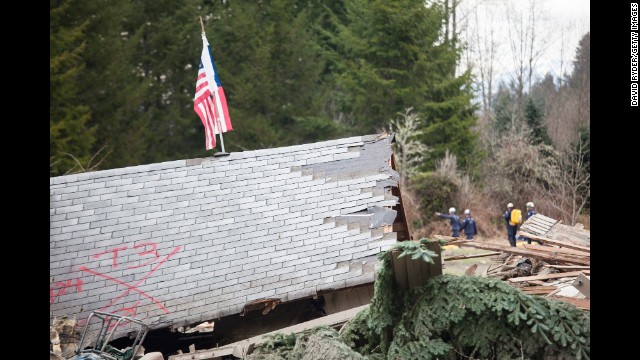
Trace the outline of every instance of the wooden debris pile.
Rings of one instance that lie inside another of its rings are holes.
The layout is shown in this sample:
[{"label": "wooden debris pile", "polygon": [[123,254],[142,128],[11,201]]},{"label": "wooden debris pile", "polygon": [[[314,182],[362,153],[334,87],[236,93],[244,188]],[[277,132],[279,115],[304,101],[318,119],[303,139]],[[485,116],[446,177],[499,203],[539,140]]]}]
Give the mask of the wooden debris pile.
[{"label": "wooden debris pile", "polygon": [[60,317],[54,316],[51,322],[50,329],[50,359],[61,360],[67,359],[73,357],[76,353],[81,334],[76,330],[77,323],[75,317],[71,318],[64,316]]},{"label": "wooden debris pile", "polygon": [[517,235],[532,239],[532,244],[519,242],[517,247],[484,242],[461,240],[449,242],[449,244],[492,251],[482,254],[452,257],[444,260],[454,260],[458,258],[466,258],[484,256],[492,256],[496,264],[489,266],[484,273],[485,276],[499,278],[520,289],[527,294],[545,296],[572,303],[582,309],[589,310],[590,254],[590,233],[579,224],[575,227],[564,225],[560,222],[542,215],[535,215],[523,224]]}]

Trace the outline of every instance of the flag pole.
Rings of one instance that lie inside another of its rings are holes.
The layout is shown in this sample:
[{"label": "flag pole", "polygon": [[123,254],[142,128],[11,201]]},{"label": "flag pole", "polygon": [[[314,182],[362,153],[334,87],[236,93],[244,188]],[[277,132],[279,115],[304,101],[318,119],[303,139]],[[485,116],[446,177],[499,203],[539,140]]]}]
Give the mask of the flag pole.
[{"label": "flag pole", "polygon": [[[222,133],[223,133],[219,117],[216,117],[216,123],[218,127],[220,138],[221,147],[222,151],[214,154],[214,157],[227,156],[230,154],[225,152],[224,142]],[[205,32],[203,23],[201,15],[199,16],[199,18],[201,26],[202,33],[204,36]],[[209,54],[211,50],[209,48]],[[217,92],[217,88],[215,91]]]}]

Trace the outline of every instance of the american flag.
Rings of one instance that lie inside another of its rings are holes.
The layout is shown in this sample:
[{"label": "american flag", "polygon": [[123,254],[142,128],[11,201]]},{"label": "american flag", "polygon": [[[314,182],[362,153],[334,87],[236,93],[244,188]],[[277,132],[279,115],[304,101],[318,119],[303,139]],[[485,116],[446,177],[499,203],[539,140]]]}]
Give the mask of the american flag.
[{"label": "american flag", "polygon": [[225,94],[220,81],[208,46],[209,44],[203,31],[202,36],[203,46],[196,85],[196,91],[194,101],[194,110],[199,116],[205,128],[206,138],[206,151],[216,147],[216,140],[215,135],[232,130],[232,126],[230,121]]}]

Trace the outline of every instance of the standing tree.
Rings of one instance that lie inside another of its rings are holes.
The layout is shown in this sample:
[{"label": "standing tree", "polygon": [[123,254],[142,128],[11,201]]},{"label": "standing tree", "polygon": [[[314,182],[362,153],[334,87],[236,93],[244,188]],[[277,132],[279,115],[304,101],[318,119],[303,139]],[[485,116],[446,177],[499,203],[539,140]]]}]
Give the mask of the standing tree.
[{"label": "standing tree", "polygon": [[526,102],[524,117],[527,125],[531,131],[530,138],[532,144],[540,144],[551,145],[551,141],[548,135],[546,127],[543,122],[544,118],[544,115],[539,105],[535,103],[532,97],[528,97],[527,104]]},{"label": "standing tree", "polygon": [[587,133],[578,139],[574,145],[561,153],[558,162],[558,169],[554,176],[553,180],[549,189],[548,198],[553,199],[550,203],[554,209],[558,211],[562,216],[565,223],[571,226],[575,225],[579,216],[590,202],[590,143]]},{"label": "standing tree", "polygon": [[334,32],[328,33],[327,58],[332,60],[330,66],[336,70],[336,85],[332,102],[337,104],[343,119],[362,133],[369,133],[384,126],[385,121],[399,111],[411,107],[422,120],[420,128],[424,130],[420,140],[433,151],[428,153],[422,166],[423,170],[433,169],[438,159],[442,157],[447,149],[456,154],[462,167],[472,169],[477,166],[476,135],[471,129],[475,123],[474,108],[472,104],[471,78],[469,71],[457,77],[454,73],[462,51],[457,43],[444,34],[446,28],[443,24],[450,16],[441,2],[429,1],[425,7],[424,1],[406,0],[392,2],[377,0],[358,0],[345,3],[345,14],[328,13]]},{"label": "standing tree", "polygon": [[80,170],[90,161],[92,152],[91,148],[95,140],[93,128],[87,126],[91,117],[91,109],[79,99],[80,87],[79,83],[81,74],[85,65],[82,57],[85,46],[83,39],[88,22],[82,19],[74,9],[75,1],[71,0],[63,0],[50,2],[50,156],[50,175],[55,176]]},{"label": "standing tree", "polygon": [[537,62],[547,49],[550,35],[546,33],[548,27],[545,26],[548,19],[544,7],[544,2],[539,0],[527,0],[520,2],[505,2],[506,19],[508,24],[509,44],[513,61],[514,73],[510,76],[512,84],[515,88],[518,108],[518,119],[522,119],[524,115],[525,97],[525,91],[530,92]]}]

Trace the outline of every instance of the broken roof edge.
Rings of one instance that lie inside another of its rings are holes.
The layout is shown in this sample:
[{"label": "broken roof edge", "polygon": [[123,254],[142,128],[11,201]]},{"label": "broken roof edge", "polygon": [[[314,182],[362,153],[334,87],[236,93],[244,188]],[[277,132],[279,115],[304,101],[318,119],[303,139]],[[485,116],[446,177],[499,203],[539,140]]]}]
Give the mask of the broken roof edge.
[{"label": "broken roof edge", "polygon": [[[342,291],[367,285],[374,284],[375,280],[375,272],[378,268],[376,265],[376,270],[372,273],[355,278],[343,280],[339,283],[330,283],[318,286],[314,289],[305,288],[291,293],[283,294],[284,296],[280,298],[276,297],[261,298],[245,302],[244,304],[237,304],[224,309],[220,309],[208,314],[200,314],[184,318],[171,321],[159,321],[149,324],[152,330],[157,330],[167,328],[176,330],[181,327],[193,326],[206,321],[215,321],[221,318],[245,313],[249,311],[260,310],[250,308],[255,304],[265,301],[272,303],[276,302],[278,306],[284,305],[295,302],[319,297],[334,292]],[[376,264],[380,261],[375,258]],[[246,306],[250,307],[245,312]]]},{"label": "broken roof edge", "polygon": [[210,157],[186,159],[168,161],[164,162],[147,164],[78,173],[53,177],[50,177],[50,186],[78,181],[128,174],[142,173],[157,170],[162,170],[199,165],[206,162],[227,162],[252,157],[257,157],[280,154],[302,150],[310,150],[325,147],[344,145],[361,142],[373,142],[382,139],[386,139],[390,137],[389,142],[393,141],[395,134],[383,133],[349,137],[311,143],[272,148],[251,150],[238,152],[231,152],[229,156],[223,157],[216,157],[212,154]]}]

